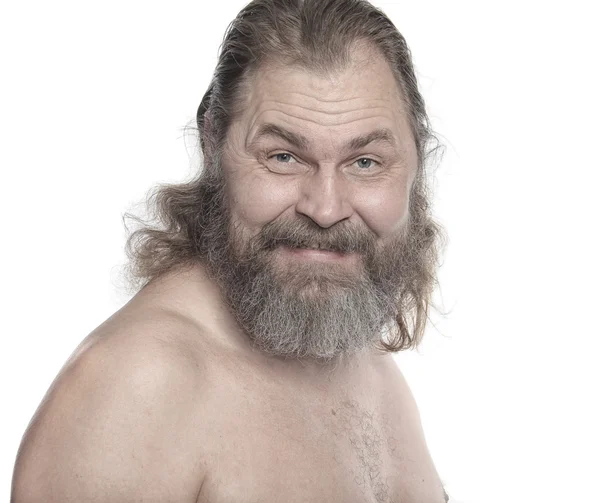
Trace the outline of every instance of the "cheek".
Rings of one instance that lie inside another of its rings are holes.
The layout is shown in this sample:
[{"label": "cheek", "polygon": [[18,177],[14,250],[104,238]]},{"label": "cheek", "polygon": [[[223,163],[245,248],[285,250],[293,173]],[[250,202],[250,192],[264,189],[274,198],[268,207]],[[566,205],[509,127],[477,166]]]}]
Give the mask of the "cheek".
[{"label": "cheek", "polygon": [[406,222],[408,218],[408,201],[409,191],[406,184],[396,185],[389,184],[387,187],[371,188],[362,192],[356,199],[356,211],[368,227],[380,237],[385,237],[400,230]]},{"label": "cheek", "polygon": [[252,158],[230,157],[227,161],[225,172],[227,180],[227,195],[230,202],[231,212],[233,219],[249,229],[258,229],[274,220],[289,208],[294,206],[297,192],[296,184],[287,177],[271,174]]}]

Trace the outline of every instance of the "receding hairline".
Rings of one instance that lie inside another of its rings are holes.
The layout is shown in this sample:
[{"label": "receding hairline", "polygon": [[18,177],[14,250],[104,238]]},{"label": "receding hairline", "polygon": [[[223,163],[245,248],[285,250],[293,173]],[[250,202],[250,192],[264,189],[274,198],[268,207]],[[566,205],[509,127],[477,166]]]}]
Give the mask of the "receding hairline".
[{"label": "receding hairline", "polygon": [[381,49],[377,45],[366,39],[357,39],[342,53],[338,54],[334,66],[327,68],[318,60],[311,61],[304,58],[296,59],[270,55],[262,61],[249,67],[245,72],[237,90],[237,94],[232,112],[232,119],[238,118],[245,108],[254,88],[253,85],[260,73],[287,67],[292,67],[325,79],[334,77],[343,73],[353,66],[364,67],[372,63],[374,57],[380,59],[390,71],[396,83],[396,90],[404,108],[403,112],[409,116],[410,104],[404,91],[401,78],[394,69]]}]

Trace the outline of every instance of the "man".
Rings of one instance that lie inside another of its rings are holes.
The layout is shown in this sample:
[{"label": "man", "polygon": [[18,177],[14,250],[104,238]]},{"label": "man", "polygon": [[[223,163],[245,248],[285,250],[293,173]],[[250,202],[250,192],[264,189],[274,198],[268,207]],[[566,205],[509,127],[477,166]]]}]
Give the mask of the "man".
[{"label": "man", "polygon": [[88,336],[65,365],[29,425],[17,457],[12,498],[14,502],[146,501],[151,502],[370,502],[443,503],[445,494],[426,446],[416,404],[390,353],[416,346],[422,336],[431,294],[442,231],[431,218],[424,169],[432,135],[404,40],[384,14],[362,0],[256,0],[243,9],[228,29],[214,77],[198,111],[199,134],[205,169],[190,183],[159,188],[151,200],[161,226],[143,226],[130,236],[131,281],[142,287],[130,302]]}]

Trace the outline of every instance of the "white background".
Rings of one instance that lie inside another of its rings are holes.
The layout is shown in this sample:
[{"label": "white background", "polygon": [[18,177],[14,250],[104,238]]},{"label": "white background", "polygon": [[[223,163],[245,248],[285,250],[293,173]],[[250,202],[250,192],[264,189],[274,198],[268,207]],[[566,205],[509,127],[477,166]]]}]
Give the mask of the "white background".
[{"label": "white background", "polygon": [[[435,314],[421,351],[397,357],[419,403],[430,450],[450,495],[460,503],[600,502],[599,488],[598,329],[598,194],[600,187],[598,152],[599,88],[598,67],[599,37],[592,2],[392,0],[375,2],[387,12],[409,42],[433,123],[448,148],[437,174],[436,212],[449,231],[450,242],[440,277],[446,318]],[[156,182],[181,180],[192,170],[182,130],[192,119],[210,78],[224,30],[245,2],[172,1],[34,2],[24,0],[3,6],[0,15],[0,147],[2,234],[1,392],[3,408],[0,432],[0,499],[8,499],[14,457],[25,428],[51,382],[77,344],[128,299],[118,288],[118,266],[124,262],[122,216]]]}]

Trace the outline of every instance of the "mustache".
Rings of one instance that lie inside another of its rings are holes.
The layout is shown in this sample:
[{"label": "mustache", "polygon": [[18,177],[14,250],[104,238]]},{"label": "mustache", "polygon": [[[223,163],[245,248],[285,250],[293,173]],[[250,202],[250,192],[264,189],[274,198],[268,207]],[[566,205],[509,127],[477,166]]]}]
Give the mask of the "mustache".
[{"label": "mustache", "polygon": [[355,224],[339,223],[327,229],[320,227],[307,217],[293,220],[278,220],[265,225],[261,231],[254,237],[253,249],[272,250],[280,246],[295,248],[312,248],[343,253],[352,253],[371,254],[375,248],[376,235],[368,229],[359,227]]}]

